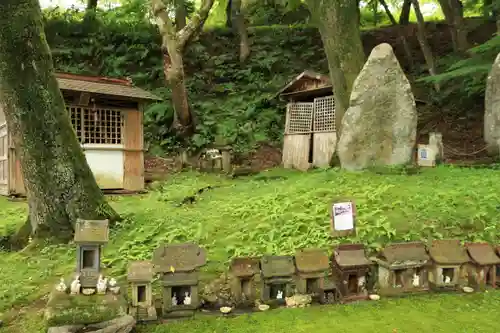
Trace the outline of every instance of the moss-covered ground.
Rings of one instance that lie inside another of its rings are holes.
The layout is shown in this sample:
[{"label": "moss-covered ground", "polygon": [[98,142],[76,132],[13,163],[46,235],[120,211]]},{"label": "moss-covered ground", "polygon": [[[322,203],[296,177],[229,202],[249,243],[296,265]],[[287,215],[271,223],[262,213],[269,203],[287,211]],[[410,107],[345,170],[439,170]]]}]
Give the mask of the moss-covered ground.
[{"label": "moss-covered ground", "polygon": [[[126,219],[111,231],[111,240],[103,252],[107,273],[122,278],[129,260],[149,259],[153,250],[161,243],[195,241],[207,248],[209,261],[203,271],[206,279],[225,269],[229,259],[236,255],[256,255],[266,253],[289,254],[297,248],[315,246],[330,248],[336,241],[329,237],[329,212],[332,201],[348,198],[355,200],[358,212],[358,234],[352,241],[361,241],[374,250],[389,241],[451,237],[474,241],[483,240],[499,243],[500,205],[500,173],[495,170],[481,170],[440,167],[417,175],[360,173],[347,173],[333,169],[303,173],[291,171],[272,170],[253,177],[231,180],[219,176],[185,173],[172,176],[167,182],[155,185],[150,193],[140,196],[109,197],[113,205]],[[334,330],[340,332],[418,332],[497,332],[495,327],[500,296],[498,292],[470,295],[436,295],[345,306],[332,306],[284,311],[275,311],[232,319],[203,318],[159,327],[150,326],[140,332],[265,332],[324,332]],[[68,276],[74,268],[74,245],[52,245],[38,244],[22,252],[12,253],[0,252],[0,312],[4,321],[1,333],[45,332],[42,317],[48,294],[60,276]],[[24,221],[27,211],[27,204],[0,198],[0,233],[4,234]],[[209,185],[214,187],[196,196],[194,204],[178,205],[186,197]]]}]

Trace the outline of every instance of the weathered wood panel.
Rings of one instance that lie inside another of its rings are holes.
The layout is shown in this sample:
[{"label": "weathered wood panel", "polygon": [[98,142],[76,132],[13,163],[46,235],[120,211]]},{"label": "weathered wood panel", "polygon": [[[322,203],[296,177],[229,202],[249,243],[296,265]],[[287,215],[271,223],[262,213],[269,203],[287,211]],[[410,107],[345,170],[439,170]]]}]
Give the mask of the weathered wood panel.
[{"label": "weathered wood panel", "polygon": [[310,166],[309,159],[311,134],[292,134],[288,135],[285,135],[283,149],[283,168],[294,168],[299,170],[306,171]]},{"label": "weathered wood panel", "polygon": [[135,191],[144,189],[144,164],[143,141],[143,113],[140,111],[126,111],[124,121],[124,189]]},{"label": "weathered wood panel", "polygon": [[[4,123],[0,125],[0,195],[7,195],[9,191],[8,187],[9,179],[9,175],[8,152],[8,140],[7,125]],[[1,124],[1,118],[0,121]]]},{"label": "weathered wood panel", "polygon": [[324,168],[329,166],[336,148],[337,137],[336,132],[325,132],[321,133],[313,133],[313,165],[317,167]]},{"label": "weathered wood panel", "polygon": [[14,144],[11,137],[9,135],[9,190],[10,194],[21,195],[25,195],[26,193],[22,172],[20,160],[17,156],[14,148]]}]

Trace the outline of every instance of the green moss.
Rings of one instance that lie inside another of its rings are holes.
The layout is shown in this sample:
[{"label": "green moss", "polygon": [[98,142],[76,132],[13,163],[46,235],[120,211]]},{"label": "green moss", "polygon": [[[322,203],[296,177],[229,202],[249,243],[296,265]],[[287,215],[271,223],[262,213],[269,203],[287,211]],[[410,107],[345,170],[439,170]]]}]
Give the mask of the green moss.
[{"label": "green moss", "polygon": [[47,322],[48,326],[57,326],[95,323],[110,320],[127,313],[127,303],[125,299],[122,295],[114,295],[112,294],[87,296],[83,295],[72,295],[53,291],[48,302],[45,314],[45,318]]}]

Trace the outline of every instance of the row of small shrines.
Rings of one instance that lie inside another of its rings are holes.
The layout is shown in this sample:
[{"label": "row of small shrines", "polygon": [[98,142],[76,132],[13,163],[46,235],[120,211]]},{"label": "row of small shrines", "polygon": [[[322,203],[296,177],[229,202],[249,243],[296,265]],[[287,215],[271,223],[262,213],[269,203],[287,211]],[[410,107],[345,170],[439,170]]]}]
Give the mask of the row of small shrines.
[{"label": "row of small shrines", "polygon": [[[258,303],[279,303],[294,295],[308,295],[318,303],[334,303],[368,299],[373,291],[380,295],[392,295],[430,291],[470,289],[480,290],[488,286],[494,288],[500,284],[500,247],[494,247],[487,243],[467,243],[462,245],[459,240],[435,240],[427,245],[421,242],[396,243],[388,245],[374,257],[367,257],[364,246],[360,244],[345,244],[337,246],[330,257],[323,249],[299,249],[294,256],[271,256],[234,258],[229,266],[232,278],[231,289],[234,303],[227,306],[235,307]],[[156,319],[156,311],[152,291],[152,282],[156,274],[160,274],[162,286],[162,313],[164,317],[175,317],[191,315],[200,307],[199,282],[199,270],[206,262],[206,251],[195,244],[174,244],[162,246],[155,250],[152,261],[136,261],[129,264],[127,279],[131,289],[130,314],[141,320]],[[102,280],[100,265],[101,246],[108,241],[108,223],[104,221],[78,221],[74,240],[78,246],[77,257],[79,282],[82,288],[95,288]],[[368,283],[372,276],[377,276],[374,284]]]}]

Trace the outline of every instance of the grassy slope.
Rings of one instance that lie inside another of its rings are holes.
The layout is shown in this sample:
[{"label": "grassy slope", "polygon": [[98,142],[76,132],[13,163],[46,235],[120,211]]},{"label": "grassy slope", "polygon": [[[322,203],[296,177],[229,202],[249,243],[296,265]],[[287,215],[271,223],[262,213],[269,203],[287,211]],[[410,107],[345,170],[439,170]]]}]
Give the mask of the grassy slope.
[{"label": "grassy slope", "polygon": [[[344,198],[353,198],[358,206],[358,239],[374,248],[387,241],[394,240],[452,236],[470,240],[486,240],[498,242],[499,185],[500,177],[499,171],[438,168],[417,175],[409,176],[399,175],[385,176],[368,173],[347,173],[335,170],[318,170],[305,174],[291,171],[275,170],[265,173],[264,176],[281,176],[287,178],[265,181],[256,177],[238,180],[228,180],[221,177],[188,173],[178,175],[145,196],[112,198],[113,204],[126,220],[112,232],[110,244],[105,248],[104,260],[109,274],[122,276],[128,260],[149,259],[153,250],[163,242],[197,241],[208,249],[210,261],[205,269],[206,275],[223,270],[231,256],[270,253],[291,253],[297,248],[310,246],[331,247],[332,241],[329,236],[329,207],[332,201]],[[44,307],[44,296],[60,274],[69,274],[74,266],[74,246],[42,246],[15,254],[0,253],[0,312],[6,313],[6,323],[15,322],[14,326],[7,327],[0,332],[42,332],[41,317],[34,312]],[[429,301],[403,302],[392,310],[381,303],[380,315],[388,318],[388,324],[407,311],[417,316],[424,306],[437,307],[444,301],[440,299]],[[0,222],[2,227],[22,223],[26,213],[26,205],[22,203],[11,203],[2,198],[0,202]],[[296,321],[304,324],[304,331],[308,326],[306,319],[311,310],[318,319],[326,309],[309,310],[278,314],[286,323]],[[208,185],[221,187],[203,192],[195,205],[176,207],[182,199]],[[471,307],[485,306],[498,299],[498,294],[471,297]],[[465,301],[450,295],[450,308],[465,314]],[[255,316],[264,333],[271,328],[270,315]],[[218,332],[227,324],[217,320],[211,323]],[[242,321],[251,319],[238,319],[227,322],[228,330]],[[347,323],[355,317],[338,316],[339,321]],[[482,317],[487,323],[489,315],[487,311]],[[439,316],[431,315],[439,326]],[[207,325],[203,321],[192,326]],[[21,318],[9,318],[20,313]],[[399,325],[409,325],[402,320]],[[340,314],[350,310],[338,310]],[[14,306],[17,311],[8,311]]]}]

